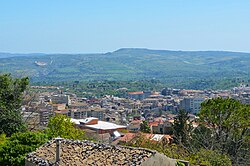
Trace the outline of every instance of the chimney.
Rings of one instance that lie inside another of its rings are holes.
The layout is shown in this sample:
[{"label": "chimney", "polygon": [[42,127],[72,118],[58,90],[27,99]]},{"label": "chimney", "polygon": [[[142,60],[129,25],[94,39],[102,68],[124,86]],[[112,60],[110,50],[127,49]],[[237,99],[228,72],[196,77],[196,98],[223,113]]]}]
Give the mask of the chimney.
[{"label": "chimney", "polygon": [[59,142],[63,139],[59,137],[57,137],[56,139],[55,137],[56,145],[56,163],[60,161],[60,143],[62,142]]}]

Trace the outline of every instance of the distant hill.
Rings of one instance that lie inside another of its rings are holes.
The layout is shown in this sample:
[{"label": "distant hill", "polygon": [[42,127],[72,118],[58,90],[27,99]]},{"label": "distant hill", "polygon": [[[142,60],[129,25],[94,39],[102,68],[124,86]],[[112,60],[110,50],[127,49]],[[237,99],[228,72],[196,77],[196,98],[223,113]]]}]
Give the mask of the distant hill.
[{"label": "distant hill", "polygon": [[39,56],[44,55],[46,54],[38,53],[32,53],[26,54],[8,53],[0,52],[0,58],[4,58],[15,57],[22,57],[27,56],[25,57],[30,56]]},{"label": "distant hill", "polygon": [[171,82],[186,81],[195,79],[212,78],[216,79],[223,78],[248,78],[250,73],[250,53],[249,53],[214,51],[179,51],[157,50],[124,48],[113,52],[98,54],[16,54],[0,53],[0,72],[3,73],[9,72],[16,76],[29,76],[33,82],[42,81],[54,81],[81,80],[128,80],[157,79]]}]

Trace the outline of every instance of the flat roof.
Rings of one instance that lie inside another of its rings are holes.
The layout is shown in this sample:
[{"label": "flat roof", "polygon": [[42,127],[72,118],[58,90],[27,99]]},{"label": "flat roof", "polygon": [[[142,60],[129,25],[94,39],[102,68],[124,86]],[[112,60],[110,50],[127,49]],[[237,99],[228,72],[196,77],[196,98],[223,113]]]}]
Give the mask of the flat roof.
[{"label": "flat roof", "polygon": [[[99,119],[97,124],[89,125],[82,125],[87,127],[90,128],[94,129],[109,130],[121,128],[127,128],[127,126],[119,125],[112,123],[103,121],[99,121]],[[71,118],[71,122],[72,122],[78,125],[81,125],[80,122],[85,123],[91,121],[89,120],[98,119],[96,118],[79,119],[75,119]]]},{"label": "flat roof", "polygon": [[144,93],[143,91],[139,91],[137,92],[128,92],[128,94],[133,95],[145,94]]},{"label": "flat roof", "polygon": [[102,121],[98,121],[98,124],[90,125],[84,125],[87,127],[94,129],[108,130],[121,128],[125,128],[128,126],[118,125],[117,125],[113,123]]}]

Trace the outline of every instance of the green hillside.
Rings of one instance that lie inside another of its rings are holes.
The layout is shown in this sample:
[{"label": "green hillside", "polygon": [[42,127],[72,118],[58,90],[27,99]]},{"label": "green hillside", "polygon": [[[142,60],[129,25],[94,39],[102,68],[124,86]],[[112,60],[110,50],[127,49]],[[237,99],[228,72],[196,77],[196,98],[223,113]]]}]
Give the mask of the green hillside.
[{"label": "green hillside", "polygon": [[12,57],[6,57],[6,53],[0,53],[0,69],[1,73],[9,72],[16,76],[29,76],[33,82],[47,81],[58,82],[56,81],[85,80],[133,80],[156,79],[173,83],[177,82],[190,81],[198,79],[220,79],[243,78],[249,78],[250,68],[250,53],[227,52],[215,51],[175,51],[159,50],[137,49],[120,49],[113,52],[101,54],[24,54],[12,55]]}]

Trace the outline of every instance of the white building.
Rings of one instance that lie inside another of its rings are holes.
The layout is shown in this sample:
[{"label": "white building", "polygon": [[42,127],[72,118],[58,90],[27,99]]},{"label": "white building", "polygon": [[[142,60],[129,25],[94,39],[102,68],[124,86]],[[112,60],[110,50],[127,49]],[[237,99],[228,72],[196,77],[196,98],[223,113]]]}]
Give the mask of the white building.
[{"label": "white building", "polygon": [[201,103],[206,99],[199,97],[185,97],[184,99],[180,101],[180,109],[183,109],[191,113],[195,114],[199,112],[200,111]]}]

